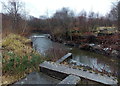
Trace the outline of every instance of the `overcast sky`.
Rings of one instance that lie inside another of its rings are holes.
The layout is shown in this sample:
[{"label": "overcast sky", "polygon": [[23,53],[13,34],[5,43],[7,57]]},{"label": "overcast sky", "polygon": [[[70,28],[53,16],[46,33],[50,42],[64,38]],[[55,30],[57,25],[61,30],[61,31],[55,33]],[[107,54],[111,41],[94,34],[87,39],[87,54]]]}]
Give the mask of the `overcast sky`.
[{"label": "overcast sky", "polygon": [[110,11],[112,4],[112,2],[114,2],[117,0],[23,0],[21,1],[25,2],[27,11],[28,11],[30,15],[32,15],[36,17],[40,17],[39,16],[47,14],[47,10],[48,10],[48,14],[51,15],[54,13],[55,13],[55,11],[62,8],[63,7],[68,7],[73,10],[76,14],[80,13],[80,11],[84,10],[88,12],[90,11],[99,12],[99,13],[104,15]]}]

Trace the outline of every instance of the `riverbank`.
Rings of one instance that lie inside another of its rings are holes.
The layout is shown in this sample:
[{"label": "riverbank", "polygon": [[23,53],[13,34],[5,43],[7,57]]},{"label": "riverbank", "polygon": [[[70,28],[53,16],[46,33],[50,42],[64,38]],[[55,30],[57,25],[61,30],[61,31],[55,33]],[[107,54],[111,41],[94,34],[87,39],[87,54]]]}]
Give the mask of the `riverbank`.
[{"label": "riverbank", "polygon": [[[8,34],[4,37],[3,38],[1,46],[2,46],[1,49],[3,58],[2,56],[2,85],[7,85],[12,84],[20,80],[28,75],[29,73],[34,72],[38,72],[39,70],[39,64],[43,62],[44,61],[50,61],[54,62],[56,61],[67,53],[67,49],[66,51],[65,49],[60,47],[59,45],[55,46],[52,48],[50,48],[46,51],[45,52],[47,55],[44,56],[43,53],[42,53],[35,49],[40,47],[41,46],[36,46],[33,44],[33,40],[27,38],[22,35],[9,33],[10,34]],[[39,45],[43,46],[42,44]],[[42,42],[41,39],[40,41]]]},{"label": "riverbank", "polygon": [[[48,38],[46,35],[47,34],[39,34],[41,35],[37,34],[33,34],[35,35],[32,35],[33,40],[31,41],[33,41],[33,45],[35,46],[37,51],[42,54],[47,53],[44,51],[48,51],[49,55],[48,53],[48,57],[52,57],[56,57],[60,55],[64,52],[65,54],[64,50],[65,48],[68,49],[68,47],[71,51],[69,52],[73,53],[73,58],[77,58],[73,60],[75,60],[79,62],[77,63],[84,62],[81,64],[85,64],[86,66],[86,63],[89,65],[87,66],[84,67],[85,66],[79,66],[80,68],[82,67],[86,69],[88,69],[88,66],[89,66],[90,66],[89,69],[91,66],[92,65],[96,65],[95,69],[96,68],[101,69],[102,67],[104,71],[104,69],[107,71],[111,70],[112,72],[112,68],[116,67],[114,66],[113,66],[115,62],[111,65],[114,67],[110,67],[112,66],[108,64],[114,61],[110,61],[110,59],[106,59],[106,60],[103,58],[108,58],[101,55],[99,57],[99,54],[96,54],[91,52],[85,51],[85,53],[81,50],[79,48],[77,53],[75,49],[74,51],[74,47],[70,48],[72,47],[63,46],[65,45],[55,42],[54,42],[49,39]],[[56,59],[54,58],[54,62]],[[86,53],[88,52],[89,54]],[[102,62],[99,61],[101,60]],[[102,72],[101,74],[103,74]],[[74,52],[71,52],[72,51]],[[100,58],[102,59],[99,59]]]},{"label": "riverbank", "polygon": [[117,34],[107,35],[104,36],[104,35],[97,36],[93,35],[81,36],[77,37],[73,37],[73,40],[63,39],[62,38],[60,39],[56,37],[51,37],[51,40],[57,42],[61,43],[68,46],[76,47],[80,49],[94,52],[100,54],[111,57],[116,58],[116,57],[119,58],[120,56],[120,41],[119,36],[120,38],[120,33],[115,33]]},{"label": "riverbank", "polygon": [[[101,72],[104,71],[105,74],[105,72],[107,73],[111,73],[116,76],[117,68],[117,59],[110,58],[107,56],[106,56],[92,52],[91,52],[87,50],[81,50],[81,49],[77,47],[78,48],[73,47],[65,46],[65,44],[52,41],[53,40],[50,40],[48,36],[45,35],[47,34],[34,34],[32,37],[34,41],[33,40],[33,45],[36,46],[36,50],[39,52],[43,53],[44,55],[48,54],[49,57],[53,57],[56,58],[56,57],[58,58],[59,55],[59,59],[60,58],[65,55],[65,52],[67,48],[68,52],[73,54],[73,58],[71,59],[73,64],[77,64],[76,65],[81,67],[90,68],[90,66],[92,70],[97,70]],[[47,53],[45,52],[48,51]],[[62,56],[60,55],[63,54]],[[56,59],[54,59],[54,60],[55,61]],[[113,63],[112,65],[110,64]],[[34,38],[35,37],[37,38]],[[69,61],[68,62],[69,64]]]},{"label": "riverbank", "polygon": [[26,76],[28,74],[34,71],[38,71],[39,70],[38,66],[42,61],[43,63],[44,59],[38,52],[33,49],[32,50],[31,44],[31,40],[19,35],[20,34],[11,34],[13,33],[9,34],[5,37],[4,38],[3,37],[1,50],[2,54],[2,85],[7,85],[15,82]]}]

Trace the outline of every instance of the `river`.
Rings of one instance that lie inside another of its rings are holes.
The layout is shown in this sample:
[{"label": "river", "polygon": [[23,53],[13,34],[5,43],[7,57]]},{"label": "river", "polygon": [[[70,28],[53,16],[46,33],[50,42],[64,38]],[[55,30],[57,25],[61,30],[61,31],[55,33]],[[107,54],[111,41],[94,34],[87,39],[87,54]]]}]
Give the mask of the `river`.
[{"label": "river", "polygon": [[33,43],[33,47],[40,53],[44,55],[46,55],[46,51],[55,46],[59,46],[57,45],[61,46],[56,48],[64,48],[71,51],[68,52],[71,52],[73,56],[73,58],[68,62],[74,61],[72,62],[76,62],[76,65],[83,65],[88,66],[92,68],[96,69],[100,71],[104,70],[108,72],[113,72],[113,73],[117,71],[117,62],[116,60],[109,57],[104,56],[99,54],[95,54],[97,53],[87,51],[81,50],[77,48],[65,46],[66,45],[58,43],[51,41],[49,38],[45,37],[49,35],[44,34],[40,34],[36,35],[38,34],[33,34],[31,38],[32,38]]}]

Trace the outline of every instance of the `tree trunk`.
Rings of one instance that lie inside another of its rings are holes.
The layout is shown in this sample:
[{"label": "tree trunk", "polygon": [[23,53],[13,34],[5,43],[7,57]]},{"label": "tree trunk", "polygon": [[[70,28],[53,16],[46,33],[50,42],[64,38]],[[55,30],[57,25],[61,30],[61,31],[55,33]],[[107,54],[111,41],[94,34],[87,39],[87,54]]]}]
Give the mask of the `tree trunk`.
[{"label": "tree trunk", "polygon": [[118,29],[120,32],[120,0],[118,3]]}]

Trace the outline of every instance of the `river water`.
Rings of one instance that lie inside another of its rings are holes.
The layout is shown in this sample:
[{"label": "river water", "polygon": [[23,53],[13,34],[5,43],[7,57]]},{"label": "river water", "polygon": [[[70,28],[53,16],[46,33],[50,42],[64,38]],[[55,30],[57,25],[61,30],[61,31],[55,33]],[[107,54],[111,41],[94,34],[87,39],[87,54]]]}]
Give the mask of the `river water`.
[{"label": "river water", "polygon": [[46,55],[46,51],[51,48],[57,45],[61,46],[58,48],[64,48],[71,51],[68,52],[71,52],[73,56],[73,58],[69,61],[71,62],[75,62],[77,66],[78,65],[83,65],[88,66],[92,68],[96,69],[100,71],[102,71],[102,69],[103,69],[108,72],[116,72],[117,70],[117,63],[116,65],[117,61],[116,60],[109,57],[104,56],[99,54],[93,53],[95,52],[84,51],[77,48],[65,46],[64,44],[57,43],[52,41],[48,38],[46,36],[48,35],[44,34],[38,34],[40,35],[33,34],[31,38],[32,38],[33,43],[33,47],[40,53],[44,55]]}]

